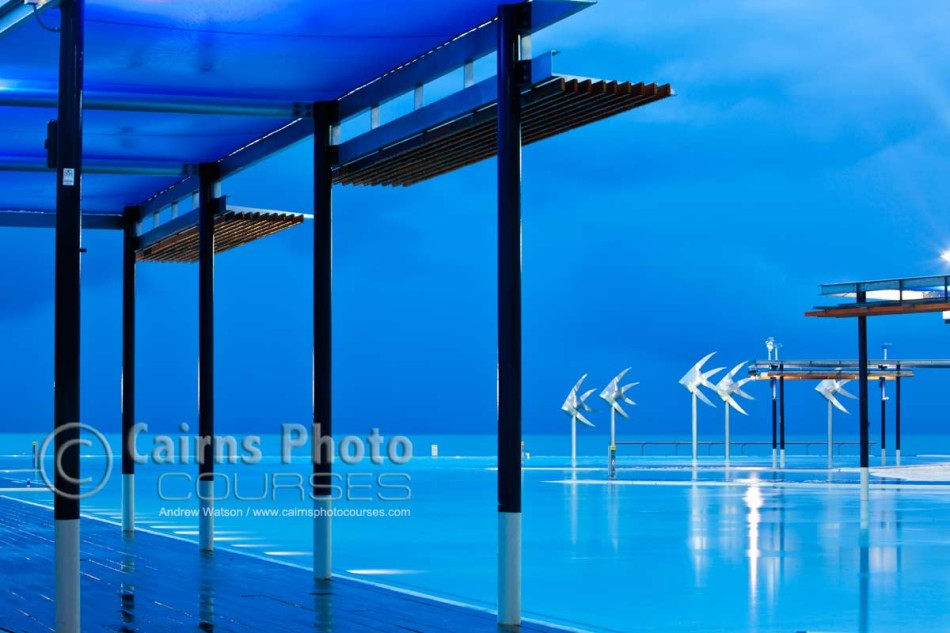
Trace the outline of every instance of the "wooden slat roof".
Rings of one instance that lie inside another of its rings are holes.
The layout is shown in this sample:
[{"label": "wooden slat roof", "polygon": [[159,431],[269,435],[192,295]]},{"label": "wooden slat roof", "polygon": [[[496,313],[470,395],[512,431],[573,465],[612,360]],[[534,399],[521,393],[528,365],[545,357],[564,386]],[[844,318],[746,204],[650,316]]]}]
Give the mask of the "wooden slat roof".
[{"label": "wooden slat roof", "polygon": [[[267,236],[304,222],[304,215],[296,213],[230,209],[215,218],[214,230],[215,236],[215,252],[219,253]],[[198,224],[191,225],[144,249],[136,251],[137,261],[194,263],[198,261]]]},{"label": "wooden slat roof", "polygon": [[[494,104],[381,150],[376,153],[340,167],[334,172],[334,181],[343,184],[409,186],[494,156],[497,151],[496,125],[498,105]],[[530,88],[523,96],[523,144],[529,144],[673,95],[670,85],[647,84],[576,78],[559,77]]]}]

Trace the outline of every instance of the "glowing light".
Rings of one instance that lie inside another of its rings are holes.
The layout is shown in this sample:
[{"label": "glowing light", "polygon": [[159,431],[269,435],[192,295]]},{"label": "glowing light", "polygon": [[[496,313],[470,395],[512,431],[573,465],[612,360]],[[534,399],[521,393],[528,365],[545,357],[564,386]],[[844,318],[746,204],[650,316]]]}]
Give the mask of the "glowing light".
[{"label": "glowing light", "polygon": [[941,253],[940,257],[944,262],[949,263],[950,263],[950,250],[946,250]]}]

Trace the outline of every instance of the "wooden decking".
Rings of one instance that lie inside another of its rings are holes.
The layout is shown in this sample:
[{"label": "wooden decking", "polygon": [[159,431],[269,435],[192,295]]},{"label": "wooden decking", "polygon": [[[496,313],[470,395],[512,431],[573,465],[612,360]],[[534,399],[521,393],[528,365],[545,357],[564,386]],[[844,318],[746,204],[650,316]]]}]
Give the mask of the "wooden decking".
[{"label": "wooden decking", "polygon": [[[309,631],[358,632],[429,631],[440,633],[498,632],[494,614],[343,579],[326,582],[312,580],[309,571],[218,549],[214,554],[201,554],[194,544],[152,534],[138,532],[134,538],[124,538],[116,526],[91,519],[81,520],[82,624],[83,631],[264,631],[268,633]],[[0,631],[53,631],[53,519],[51,510],[0,497]],[[534,623],[524,623],[519,630],[533,633],[563,630]]]}]

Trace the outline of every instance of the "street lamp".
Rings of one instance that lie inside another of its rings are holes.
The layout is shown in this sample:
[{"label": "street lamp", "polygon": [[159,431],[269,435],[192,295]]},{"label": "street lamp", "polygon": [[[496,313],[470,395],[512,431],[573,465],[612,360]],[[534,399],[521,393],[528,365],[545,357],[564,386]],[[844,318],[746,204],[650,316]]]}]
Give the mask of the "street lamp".
[{"label": "street lamp", "polygon": [[[879,381],[881,397],[881,466],[885,465],[886,461],[886,403],[888,399],[886,394],[885,379],[883,374]],[[888,358],[888,350],[894,345],[891,343],[882,343],[883,360],[886,361]],[[886,365],[881,364],[881,369],[885,369]]]}]

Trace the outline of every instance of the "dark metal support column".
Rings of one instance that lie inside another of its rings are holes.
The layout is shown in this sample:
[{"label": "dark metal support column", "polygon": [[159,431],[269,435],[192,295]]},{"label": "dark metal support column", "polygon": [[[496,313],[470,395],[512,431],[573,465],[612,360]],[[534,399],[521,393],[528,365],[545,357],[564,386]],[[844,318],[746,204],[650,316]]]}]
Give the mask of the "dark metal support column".
[{"label": "dark metal support column", "polygon": [[776,380],[773,376],[770,380],[771,395],[772,431],[772,466],[774,469],[777,465],[777,451],[778,447],[777,428],[777,403]]},{"label": "dark metal support column", "polygon": [[202,444],[199,456],[199,497],[200,505],[199,528],[199,549],[206,551],[213,551],[213,537],[214,453],[213,449],[214,425],[214,220],[218,205],[216,193],[219,171],[217,163],[206,163],[199,166],[199,288],[198,306],[199,326],[199,360],[198,383],[199,405],[199,434]]},{"label": "dark metal support column", "polygon": [[332,564],[332,539],[330,509],[332,458],[332,187],[332,168],[335,161],[335,148],[331,143],[332,126],[337,123],[337,106],[335,102],[314,104],[314,165],[313,184],[314,206],[313,275],[313,427],[312,440],[318,448],[313,453],[313,489],[315,513],[313,531],[313,562],[314,578],[330,580]]},{"label": "dark metal support column", "polygon": [[899,362],[896,367],[897,373],[895,391],[895,453],[896,465],[900,466],[901,454],[901,379],[900,375],[901,367]]},{"label": "dark metal support column", "polygon": [[[869,438],[869,423],[868,406],[869,402],[868,385],[867,319],[868,318],[864,316],[857,317],[858,325],[858,347],[859,383],[859,410],[860,442],[861,498],[867,498],[868,492]],[[865,292],[858,292],[857,297],[857,303],[863,303],[867,300]]]},{"label": "dark metal support column", "polygon": [[521,219],[521,187],[522,155],[521,94],[530,70],[521,57],[521,37],[530,25],[530,3],[499,6],[498,41],[498,120],[498,367],[498,498],[499,502],[498,569],[499,578],[498,621],[504,625],[518,625],[521,621],[521,522],[522,500],[521,462],[522,416],[522,364]]},{"label": "dark metal support column", "polygon": [[134,531],[134,480],[135,464],[132,451],[132,430],[135,423],[135,320],[136,316],[135,289],[136,262],[135,253],[137,239],[136,230],[139,207],[127,207],[124,212],[123,245],[122,342],[121,426],[122,448],[122,529],[125,533]]},{"label": "dark metal support column", "polygon": [[784,364],[780,364],[779,390],[780,410],[780,467],[785,469],[785,391],[784,368]]},{"label": "dark metal support column", "polygon": [[880,431],[881,435],[881,464],[884,465],[886,458],[886,397],[885,380],[882,376],[879,380],[881,399],[880,407],[881,415],[880,419],[881,423]]},{"label": "dark metal support column", "polygon": [[84,63],[84,18],[85,0],[60,0],[60,19],[59,89],[56,180],[55,293],[54,409],[55,454],[60,456],[54,477],[55,561],[55,627],[57,631],[70,633],[80,631],[79,544],[79,493],[80,461],[79,456],[80,372],[81,200],[82,165],[82,106]]}]

